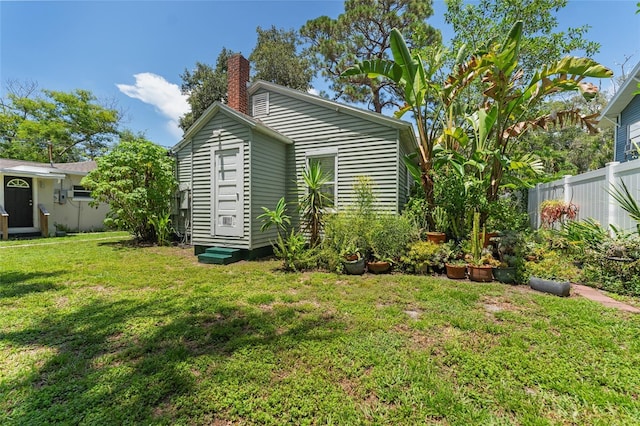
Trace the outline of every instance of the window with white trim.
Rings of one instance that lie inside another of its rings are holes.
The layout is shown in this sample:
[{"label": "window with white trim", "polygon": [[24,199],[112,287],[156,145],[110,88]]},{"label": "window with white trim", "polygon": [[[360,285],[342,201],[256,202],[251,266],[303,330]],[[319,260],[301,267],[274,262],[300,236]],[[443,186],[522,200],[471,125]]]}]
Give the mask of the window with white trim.
[{"label": "window with white trim", "polygon": [[252,109],[252,116],[255,117],[265,116],[269,115],[269,92],[263,92],[265,93],[260,93],[253,96]]},{"label": "window with white trim", "polygon": [[328,176],[328,180],[322,187],[321,191],[327,194],[331,200],[329,207],[334,208],[336,207],[337,193],[337,151],[333,150],[333,151],[310,153],[306,156],[306,161],[308,166],[315,163],[319,164],[322,172]]},{"label": "window with white trim", "polygon": [[637,159],[639,154],[638,151],[638,147],[640,147],[640,121],[633,123],[628,126],[628,137],[627,142],[625,146],[625,159],[629,160],[633,159]]},{"label": "window with white trim", "polygon": [[78,185],[73,185],[73,193],[72,198],[74,199],[85,200],[92,200],[91,191],[86,189],[84,186]]}]

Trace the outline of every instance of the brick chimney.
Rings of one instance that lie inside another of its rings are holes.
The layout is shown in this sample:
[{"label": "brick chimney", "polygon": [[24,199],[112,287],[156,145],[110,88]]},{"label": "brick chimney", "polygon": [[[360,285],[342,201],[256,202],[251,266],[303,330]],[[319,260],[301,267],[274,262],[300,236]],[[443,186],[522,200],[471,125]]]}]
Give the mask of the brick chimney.
[{"label": "brick chimney", "polygon": [[248,102],[247,85],[249,82],[249,78],[250,68],[249,61],[240,54],[235,54],[228,59],[228,71],[227,69],[228,83],[227,101],[228,106],[244,114],[248,114]]}]

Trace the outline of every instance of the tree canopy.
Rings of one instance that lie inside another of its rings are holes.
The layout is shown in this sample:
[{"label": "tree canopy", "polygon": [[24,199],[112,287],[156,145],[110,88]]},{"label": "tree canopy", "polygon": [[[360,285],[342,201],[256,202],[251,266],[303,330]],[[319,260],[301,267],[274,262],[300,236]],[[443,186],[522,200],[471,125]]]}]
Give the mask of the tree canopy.
[{"label": "tree canopy", "polygon": [[390,58],[390,33],[393,28],[399,29],[410,47],[421,47],[440,42],[441,37],[439,32],[426,23],[426,19],[433,14],[432,0],[347,0],[344,4],[344,12],[335,19],[325,16],[310,20],[301,28],[300,33],[310,45],[306,52],[317,71],[330,82],[330,90],[334,92],[334,99],[354,103],[367,103],[372,111],[381,112],[387,106],[399,106],[394,83],[388,80],[383,80],[362,75],[343,76],[342,72],[358,61]]},{"label": "tree canopy", "polygon": [[226,99],[227,93],[227,62],[229,58],[234,52],[224,47],[218,55],[215,68],[205,63],[197,62],[193,70],[185,69],[184,73],[179,76],[182,80],[181,89],[183,95],[188,95],[188,102],[190,106],[190,111],[180,118],[179,126],[185,131],[199,118],[210,105],[217,101],[222,101]]},{"label": "tree canopy", "polygon": [[21,83],[13,81],[7,84],[8,90],[6,97],[0,100],[0,157],[45,162],[49,161],[49,145],[52,150],[52,161],[57,162],[72,162],[95,158],[104,153],[119,135],[118,128],[122,115],[117,109],[101,104],[90,91],[77,89],[71,92],[47,90],[37,90],[36,83]]},{"label": "tree canopy", "polygon": [[277,29],[274,25],[267,29],[257,28],[257,44],[249,57],[254,73],[253,80],[259,79],[306,92],[309,88],[313,74],[309,61],[298,53],[298,48],[301,43],[296,31],[292,30]]},{"label": "tree canopy", "polygon": [[600,47],[599,43],[588,41],[585,37],[589,29],[588,25],[558,31],[558,21],[556,13],[567,4],[568,0],[528,0],[508,1],[480,0],[476,2],[465,2],[465,0],[446,0],[447,10],[445,14],[445,21],[452,26],[455,34],[452,43],[453,50],[457,50],[465,44],[468,51],[475,52],[488,48],[491,44],[502,39],[509,31],[515,21],[523,21],[523,36],[521,44],[521,65],[526,74],[541,67],[543,64],[558,60],[569,53],[580,52],[589,57],[598,52]]}]

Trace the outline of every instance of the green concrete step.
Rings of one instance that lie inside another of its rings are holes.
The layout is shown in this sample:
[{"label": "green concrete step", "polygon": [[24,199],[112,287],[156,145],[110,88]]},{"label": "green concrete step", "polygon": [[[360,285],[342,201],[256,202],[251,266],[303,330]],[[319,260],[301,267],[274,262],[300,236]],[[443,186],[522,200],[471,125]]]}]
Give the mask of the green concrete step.
[{"label": "green concrete step", "polygon": [[200,263],[215,264],[222,264],[224,265],[236,262],[243,259],[241,250],[237,249],[217,247],[206,248],[205,252],[198,255],[198,260]]}]

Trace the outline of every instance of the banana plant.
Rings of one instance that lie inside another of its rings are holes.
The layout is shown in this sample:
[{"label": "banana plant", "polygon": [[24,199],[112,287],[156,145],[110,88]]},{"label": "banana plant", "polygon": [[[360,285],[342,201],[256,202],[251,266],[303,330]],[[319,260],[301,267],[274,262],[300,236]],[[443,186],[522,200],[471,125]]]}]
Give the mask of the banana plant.
[{"label": "banana plant", "polygon": [[[343,76],[365,75],[369,78],[385,78],[391,80],[401,89],[405,105],[393,114],[399,119],[409,111],[413,114],[419,134],[419,145],[417,154],[409,157],[405,162],[416,181],[421,182],[430,212],[435,207],[432,175],[435,143],[439,134],[446,125],[441,118],[448,115],[443,113],[447,106],[442,96],[444,92],[441,83],[437,82],[436,75],[445,63],[445,50],[436,48],[428,61],[424,61],[419,53],[410,51],[400,31],[394,28],[390,34],[390,41],[392,60],[382,59],[363,61],[354,65],[343,72]],[[430,226],[434,225],[433,218],[427,217]],[[413,161],[417,156],[418,162],[418,168],[414,166]],[[456,64],[463,55],[459,53]]]},{"label": "banana plant", "polygon": [[[473,129],[473,143],[468,151],[468,159],[484,163],[484,172],[487,177],[487,201],[496,201],[504,179],[510,180],[510,184],[523,182],[514,177],[518,171],[528,170],[534,172],[541,171],[541,164],[531,155],[512,159],[513,146],[521,136],[533,128],[547,129],[552,124],[561,127],[576,123],[591,132],[596,132],[596,118],[598,114],[585,115],[577,108],[558,111],[536,116],[531,114],[540,103],[549,97],[563,92],[578,91],[587,99],[593,98],[598,90],[592,83],[584,82],[585,78],[609,78],[613,75],[612,71],[589,58],[567,57],[544,66],[534,72],[528,82],[523,82],[524,73],[519,63],[520,44],[522,37],[522,22],[516,22],[502,44],[495,44],[487,51],[477,53],[450,75],[444,86],[445,98],[451,99],[459,94],[462,87],[466,87],[469,80],[481,78],[483,100],[476,114]],[[455,127],[444,132],[454,137],[465,132]]]}]

